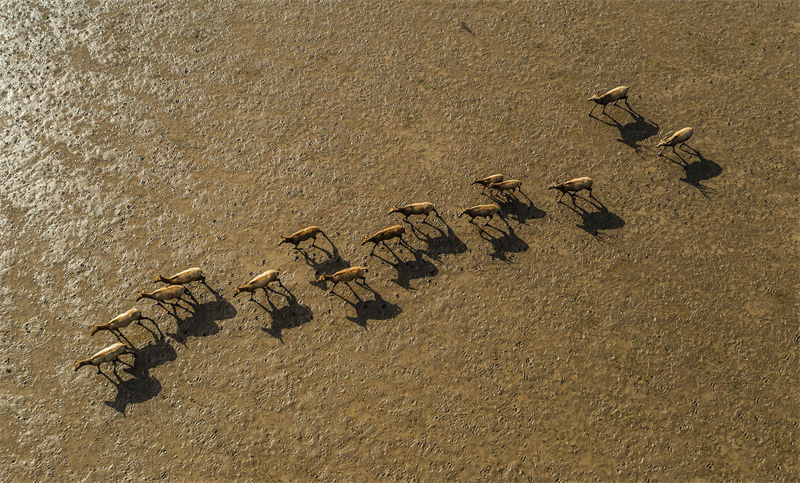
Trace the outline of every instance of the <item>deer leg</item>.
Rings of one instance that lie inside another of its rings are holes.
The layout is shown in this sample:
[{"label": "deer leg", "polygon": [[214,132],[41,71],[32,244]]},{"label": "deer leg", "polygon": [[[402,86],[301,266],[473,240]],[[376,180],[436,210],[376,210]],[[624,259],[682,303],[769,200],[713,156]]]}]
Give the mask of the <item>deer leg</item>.
[{"label": "deer leg", "polygon": [[185,291],[193,301],[197,304],[199,303],[195,297],[193,295],[188,289],[185,289]]},{"label": "deer leg", "polygon": [[128,345],[132,345],[130,341],[122,334],[121,330],[117,329],[114,334],[118,336],[118,338],[125,340],[128,344]]}]

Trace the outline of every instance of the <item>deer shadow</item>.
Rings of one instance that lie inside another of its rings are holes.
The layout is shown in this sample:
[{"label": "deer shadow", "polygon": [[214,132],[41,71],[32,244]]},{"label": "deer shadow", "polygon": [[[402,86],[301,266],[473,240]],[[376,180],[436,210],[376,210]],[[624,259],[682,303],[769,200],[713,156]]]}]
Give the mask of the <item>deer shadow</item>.
[{"label": "deer shadow", "polygon": [[623,124],[607,113],[602,113],[611,120],[611,123],[593,115],[589,116],[605,124],[617,128],[620,135],[618,141],[632,148],[638,155],[642,156],[642,150],[652,151],[652,149],[640,143],[658,134],[659,128],[658,124],[653,121],[647,119],[629,106],[625,108],[621,106],[616,106],[631,115],[632,121]]},{"label": "deer shadow", "polygon": [[336,292],[331,293],[339,298],[355,309],[355,317],[348,316],[347,319],[366,329],[368,320],[388,320],[396,317],[403,311],[400,307],[387,301],[377,292],[367,284],[358,284],[370,292],[372,299],[363,299],[351,286],[350,289],[356,299],[352,301]]},{"label": "deer shadow", "polygon": [[670,162],[681,167],[684,171],[685,177],[679,179],[697,189],[705,198],[709,198],[708,193],[715,194],[716,190],[703,184],[703,181],[719,176],[723,170],[721,166],[715,162],[704,157],[701,152],[684,143],[679,149],[687,154],[695,156],[699,159],[689,164],[676,150],[674,154],[678,157],[678,161],[664,154],[660,156],[666,159]]},{"label": "deer shadow", "polygon": [[[149,321],[155,328],[162,338],[163,337],[163,333],[161,329],[156,320],[149,317],[142,317],[134,323],[152,334],[156,333],[142,322],[145,320]],[[136,347],[121,331],[120,329],[109,331],[116,337],[118,341],[124,343],[130,347]]]},{"label": "deer shadow", "polygon": [[[445,229],[441,228],[426,221],[420,223],[418,226],[410,225],[412,236],[426,244],[426,248],[421,252],[436,262],[441,262],[441,255],[450,254],[457,254],[464,253],[467,249],[467,245],[459,238],[448,224],[440,217]],[[428,226],[436,232],[430,234],[423,230],[423,226]]]},{"label": "deer shadow", "polygon": [[161,331],[155,332],[145,326],[143,327],[153,336],[153,341],[143,347],[138,349],[134,349],[135,361],[133,367],[126,368],[124,371],[134,376],[144,373],[165,363],[173,361],[177,359],[177,353]]},{"label": "deer shadow", "polygon": [[526,224],[527,220],[532,219],[539,219],[545,216],[546,212],[536,207],[532,200],[522,191],[520,190],[521,195],[528,201],[523,203],[513,192],[502,196],[492,193],[490,194],[482,193],[487,197],[494,202],[500,207],[500,215],[505,219],[511,219],[521,224]]},{"label": "deer shadow", "polygon": [[[557,201],[573,211],[581,217],[582,223],[575,226],[577,226],[593,236],[600,241],[602,236],[602,231],[622,228],[625,224],[624,220],[616,214],[609,211],[606,206],[595,197],[585,198],[579,195],[575,195],[572,199],[573,202],[571,206],[561,200]],[[589,210],[577,204],[576,199],[587,201],[590,206]]]},{"label": "deer shadow", "polygon": [[[303,258],[305,263],[315,271],[315,277],[323,273],[332,273],[350,266],[350,263],[342,258],[338,249],[331,239],[323,232],[322,234],[332,247],[330,252],[322,247],[315,245],[304,248],[295,248]],[[316,249],[324,254],[319,260],[314,255],[310,253],[310,249]]]},{"label": "deer shadow", "polygon": [[[195,306],[200,303],[195,300],[194,303],[181,298],[176,302],[164,302],[158,301],[156,305],[164,310],[168,314],[176,318],[180,318],[178,311],[179,307],[183,312],[185,314],[194,314],[193,310]],[[171,307],[172,311],[171,310],[167,307]],[[182,301],[185,305],[181,304]]]},{"label": "deer shadow", "polygon": [[[424,223],[430,225],[429,218],[437,218],[444,222],[444,220],[435,208],[432,211],[424,215],[421,219],[418,217],[422,215],[415,215],[403,216],[398,219],[400,223],[404,223],[408,225],[413,229],[414,225]],[[403,203],[398,203],[394,206],[399,206]],[[403,213],[394,212],[400,215]],[[390,217],[393,213],[390,212]]]},{"label": "deer shadow", "polygon": [[286,293],[270,290],[285,298],[286,304],[279,308],[272,302],[271,298],[268,294],[266,298],[269,307],[266,306],[254,299],[250,299],[271,316],[271,322],[269,326],[262,326],[262,330],[283,343],[282,334],[282,330],[298,327],[313,320],[313,313],[310,307],[299,303],[294,295],[288,289],[284,289]]},{"label": "deer shadow", "polygon": [[[489,224],[482,226],[478,226],[479,234],[483,239],[487,241],[492,245],[494,252],[489,254],[493,259],[497,259],[508,262],[510,253],[518,253],[526,251],[529,247],[527,243],[516,235],[516,233],[511,226],[502,216],[501,219],[505,222],[507,231],[501,229]],[[487,227],[493,229],[495,232],[490,232]],[[491,233],[500,233],[500,236],[496,236]]]},{"label": "deer shadow", "polygon": [[146,372],[142,372],[129,379],[122,379],[115,373],[116,378],[114,379],[104,373],[101,373],[117,388],[117,393],[114,401],[103,401],[106,405],[114,409],[125,417],[126,408],[130,404],[136,404],[145,402],[155,397],[161,392],[162,388],[160,381]]},{"label": "deer shadow", "polygon": [[412,290],[410,286],[411,280],[436,276],[438,273],[438,269],[435,264],[425,258],[424,253],[414,248],[404,241],[403,245],[415,259],[411,260],[404,260],[400,258],[394,250],[387,246],[388,251],[393,255],[396,261],[393,262],[377,254],[375,256],[384,262],[392,266],[397,272],[396,278],[391,281],[408,290]]},{"label": "deer shadow", "polygon": [[167,312],[176,320],[177,328],[174,333],[166,333],[169,337],[178,342],[185,345],[189,337],[197,337],[213,335],[219,332],[220,328],[216,322],[234,317],[237,313],[236,308],[217,292],[213,292],[216,299],[211,302],[207,302],[192,304],[192,310],[189,317],[180,317],[175,313]]},{"label": "deer shadow", "polygon": [[[117,371],[116,363],[113,367],[113,378],[104,372],[98,372],[116,387],[117,393],[113,401],[104,401],[104,404],[112,408],[124,416],[128,404],[136,404],[145,402],[157,396],[162,391],[162,385],[156,378],[149,374],[149,369],[164,362],[171,357],[176,358],[167,350],[162,348],[154,351],[148,349],[144,353],[134,349],[135,360],[133,365],[125,363],[130,368],[125,370],[134,377],[123,379]],[[161,354],[152,359],[148,358],[156,354]]]}]

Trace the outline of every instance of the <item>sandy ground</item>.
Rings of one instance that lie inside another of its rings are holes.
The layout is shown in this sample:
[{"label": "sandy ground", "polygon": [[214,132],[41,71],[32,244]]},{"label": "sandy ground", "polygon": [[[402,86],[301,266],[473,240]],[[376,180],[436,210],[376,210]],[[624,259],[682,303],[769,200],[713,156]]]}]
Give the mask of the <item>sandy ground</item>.
[{"label": "sandy ground", "polygon": [[[71,6],[10,1],[0,7],[0,133],[0,481],[142,479],[396,480],[655,479],[796,479],[800,475],[798,271],[798,1],[757,5],[753,2],[467,3],[412,2],[262,3],[84,2]],[[116,340],[107,331],[90,337],[89,328],[135,305],[156,321],[124,330],[139,352],[133,368],[73,371],[73,363]],[[456,216],[462,208],[489,200],[469,181],[496,172],[523,180],[524,195],[502,202],[505,217],[483,231]],[[199,303],[172,314],[134,295],[155,286],[153,278],[195,265],[202,267],[213,290],[192,286]],[[399,220],[386,214],[393,202],[433,201],[442,217],[406,230],[407,246],[361,247],[360,238]],[[280,268],[289,293],[232,297],[234,286],[269,268]],[[315,275],[366,262],[369,288],[339,286],[330,297]],[[630,110],[609,106],[607,116],[588,117],[590,94],[622,84],[631,85]],[[595,178],[595,197],[556,204],[549,183],[585,175]],[[277,244],[278,237],[310,224],[322,225],[330,239],[303,253]],[[693,149],[660,159],[654,147],[662,135],[685,126],[694,126]]]}]

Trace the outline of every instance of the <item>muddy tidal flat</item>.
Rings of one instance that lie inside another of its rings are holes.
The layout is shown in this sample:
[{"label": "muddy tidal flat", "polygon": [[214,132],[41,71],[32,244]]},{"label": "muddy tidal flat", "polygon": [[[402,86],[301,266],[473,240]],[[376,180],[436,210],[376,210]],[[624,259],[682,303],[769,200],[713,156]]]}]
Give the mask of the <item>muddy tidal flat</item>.
[{"label": "muddy tidal flat", "polygon": [[[0,2],[0,481],[203,480],[475,481],[576,480],[796,480],[800,475],[800,168],[798,158],[800,2],[212,2]],[[112,333],[89,331],[134,306],[150,319],[121,330],[137,353],[130,366],[74,369],[74,363],[117,341]],[[153,280],[197,265],[209,283],[188,285],[196,301],[166,308],[135,295],[161,286]],[[506,196],[470,184],[474,178],[496,173],[522,181],[522,192]],[[367,265],[367,285],[333,286],[316,278],[352,265]],[[279,269],[284,288],[233,295],[235,288],[268,269]],[[594,178],[593,194],[559,197],[548,185],[581,176]],[[362,247],[362,238],[396,223],[405,225],[404,243]],[[278,245],[278,239],[311,224],[324,228],[314,247]],[[433,202],[440,215],[401,221],[392,204]],[[629,102],[592,109],[591,94],[630,85]],[[695,130],[688,146],[659,152],[663,136],[689,125]],[[498,202],[502,217],[470,223],[463,208]]]}]

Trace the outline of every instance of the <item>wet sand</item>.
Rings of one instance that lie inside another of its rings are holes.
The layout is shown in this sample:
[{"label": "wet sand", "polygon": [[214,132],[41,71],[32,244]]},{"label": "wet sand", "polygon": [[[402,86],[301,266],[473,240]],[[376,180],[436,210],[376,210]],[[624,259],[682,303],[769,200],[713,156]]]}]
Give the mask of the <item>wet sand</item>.
[{"label": "wet sand", "polygon": [[[638,479],[792,479],[798,477],[798,347],[800,336],[798,317],[798,3],[695,2],[681,12],[674,2],[401,4],[368,2],[219,5],[91,2],[75,7],[7,2],[1,8],[0,171],[0,481],[99,479],[413,480]],[[135,366],[105,378],[90,368],[75,373],[72,364],[116,340],[109,332],[89,336],[89,328],[135,306],[156,321],[124,330],[139,351]],[[470,180],[497,172],[523,180],[524,194],[502,204],[505,217],[483,231],[456,216],[461,209],[489,200]],[[172,314],[134,295],[155,286],[154,277],[200,265],[213,291],[192,285],[199,304]],[[360,239],[399,220],[386,214],[394,202],[434,201],[442,217],[407,230],[408,246],[379,247],[372,258]],[[368,288],[339,286],[330,297],[314,276],[361,262],[369,265]],[[235,287],[271,267],[281,269],[288,293],[231,296]],[[606,116],[588,117],[590,94],[622,84],[631,85],[630,110],[609,106]],[[595,178],[594,196],[557,204],[548,184],[581,175]],[[311,223],[322,226],[330,238],[302,254],[276,240]],[[694,126],[693,149],[659,158],[655,146],[664,133]]]}]

